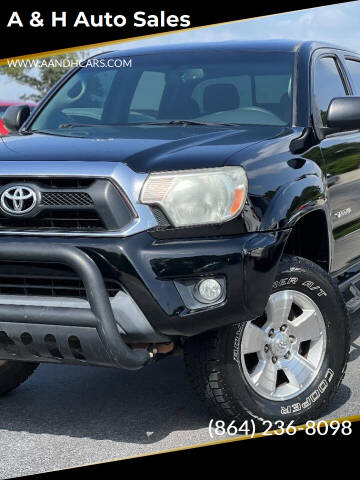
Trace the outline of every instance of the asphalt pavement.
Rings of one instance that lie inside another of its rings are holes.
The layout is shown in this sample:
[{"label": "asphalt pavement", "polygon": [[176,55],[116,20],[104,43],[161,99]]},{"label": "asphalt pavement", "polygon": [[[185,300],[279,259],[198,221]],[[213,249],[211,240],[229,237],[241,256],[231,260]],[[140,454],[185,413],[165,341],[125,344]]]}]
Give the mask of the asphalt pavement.
[{"label": "asphalt pavement", "polygon": [[[0,399],[0,479],[11,478],[97,462],[154,452],[211,441],[208,431],[208,414],[189,384],[181,357],[171,357],[137,372],[130,372],[104,368],[74,367],[42,364],[28,381],[19,388]],[[324,418],[335,418],[360,414],[360,313],[352,318],[352,342],[350,358],[345,379],[331,405],[325,413]]]}]

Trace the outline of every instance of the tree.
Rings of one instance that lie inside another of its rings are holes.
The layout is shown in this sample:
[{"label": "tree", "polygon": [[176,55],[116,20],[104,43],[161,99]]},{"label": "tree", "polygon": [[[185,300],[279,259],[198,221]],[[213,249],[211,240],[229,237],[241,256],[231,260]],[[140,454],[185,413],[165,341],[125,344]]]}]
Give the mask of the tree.
[{"label": "tree", "polygon": [[[1,68],[1,73],[4,74],[22,84],[33,88],[36,92],[29,95],[24,94],[20,98],[23,100],[29,100],[38,102],[61,77],[78,62],[84,59],[87,55],[75,52],[77,53],[68,53],[56,56],[57,57],[40,58],[21,65],[12,66],[8,65]],[[61,60],[64,65],[60,66],[54,62]]]}]

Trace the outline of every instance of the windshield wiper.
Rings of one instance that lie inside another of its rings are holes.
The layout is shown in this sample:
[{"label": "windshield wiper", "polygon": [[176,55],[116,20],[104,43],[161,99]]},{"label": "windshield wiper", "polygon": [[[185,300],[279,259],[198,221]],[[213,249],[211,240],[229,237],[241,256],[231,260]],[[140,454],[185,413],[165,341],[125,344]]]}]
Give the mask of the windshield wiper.
[{"label": "windshield wiper", "polygon": [[59,129],[63,129],[79,127],[88,127],[107,126],[117,126],[122,124],[97,124],[79,123],[65,123],[58,126]]},{"label": "windshield wiper", "polygon": [[159,126],[170,125],[176,125],[185,126],[189,125],[208,126],[239,126],[239,124],[233,123],[204,122],[199,121],[187,120],[174,120],[159,122],[134,122],[130,123],[98,124],[74,123],[66,123],[59,125],[58,129],[67,129],[79,127],[105,127],[128,126],[151,125]]},{"label": "windshield wiper", "polygon": [[23,130],[19,132],[22,135],[30,135],[36,133],[41,134],[57,136],[55,135],[57,134],[48,130],[35,129],[33,130]]},{"label": "windshield wiper", "polygon": [[181,119],[179,120],[173,120],[161,122],[145,122],[146,125],[185,125],[183,126],[189,125],[210,126],[238,126],[240,125],[235,123],[205,122],[189,120]]}]

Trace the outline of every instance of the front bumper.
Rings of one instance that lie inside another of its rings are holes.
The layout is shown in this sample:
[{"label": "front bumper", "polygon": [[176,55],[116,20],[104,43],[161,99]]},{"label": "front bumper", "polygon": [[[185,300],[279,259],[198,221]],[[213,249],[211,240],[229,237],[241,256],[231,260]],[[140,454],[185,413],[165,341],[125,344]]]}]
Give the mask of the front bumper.
[{"label": "front bumper", "polygon": [[[286,240],[289,231],[280,231],[271,233],[258,233],[219,238],[180,240],[156,240],[147,232],[124,238],[57,238],[4,236],[0,238],[0,262],[12,263],[28,262],[24,268],[31,269],[36,263],[47,264],[48,270],[54,262],[71,268],[81,279],[85,287],[88,301],[87,306],[77,304],[60,306],[45,300],[36,306],[33,301],[17,300],[11,303],[11,296],[0,298],[0,359],[105,365],[132,369],[139,368],[150,360],[147,350],[133,350],[126,344],[140,337],[133,334],[136,328],[143,341],[166,341],[175,336],[190,336],[229,324],[250,320],[262,314],[267,301]],[[220,276],[226,280],[226,297],[221,303],[196,310],[192,310],[187,307],[175,283],[179,281],[187,281]],[[116,315],[104,286],[104,276],[118,280],[128,301],[132,301],[138,311],[129,315],[129,303],[120,303]],[[122,323],[122,312],[127,321]]]}]

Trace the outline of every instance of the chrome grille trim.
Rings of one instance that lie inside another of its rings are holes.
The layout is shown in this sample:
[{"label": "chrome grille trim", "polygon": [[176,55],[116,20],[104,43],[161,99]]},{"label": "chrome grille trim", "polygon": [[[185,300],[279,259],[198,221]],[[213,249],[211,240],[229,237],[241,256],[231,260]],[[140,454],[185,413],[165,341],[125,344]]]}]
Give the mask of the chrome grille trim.
[{"label": "chrome grille trim", "polygon": [[39,236],[57,236],[66,237],[70,236],[85,237],[125,237],[136,234],[157,226],[158,223],[150,208],[146,205],[141,205],[138,201],[142,187],[147,177],[146,173],[136,173],[124,164],[113,162],[100,162],[54,161],[49,162],[37,161],[0,161],[0,177],[13,178],[15,183],[17,177],[34,177],[34,180],[49,177],[64,177],[101,178],[110,180],[121,192],[134,214],[134,219],[127,225],[123,228],[119,230],[95,232],[61,232],[53,231],[49,232],[24,230],[20,231],[5,230],[1,230],[0,235]]}]

